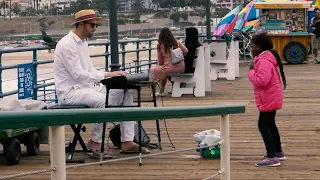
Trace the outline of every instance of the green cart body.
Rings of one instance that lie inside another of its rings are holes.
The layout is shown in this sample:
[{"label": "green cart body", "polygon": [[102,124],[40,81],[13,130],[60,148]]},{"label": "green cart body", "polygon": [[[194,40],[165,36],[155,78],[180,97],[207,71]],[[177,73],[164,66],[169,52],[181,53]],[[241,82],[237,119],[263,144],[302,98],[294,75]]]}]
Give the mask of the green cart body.
[{"label": "green cart body", "polygon": [[41,128],[37,127],[32,127],[28,128],[24,128],[10,129],[4,130],[0,132],[0,142],[3,146],[3,150],[5,159],[7,164],[10,165],[15,165],[19,164],[20,159],[21,155],[21,145],[19,144],[23,144],[26,146],[27,150],[27,154],[30,156],[34,156],[39,155],[40,151],[40,138],[39,134],[41,133]]}]

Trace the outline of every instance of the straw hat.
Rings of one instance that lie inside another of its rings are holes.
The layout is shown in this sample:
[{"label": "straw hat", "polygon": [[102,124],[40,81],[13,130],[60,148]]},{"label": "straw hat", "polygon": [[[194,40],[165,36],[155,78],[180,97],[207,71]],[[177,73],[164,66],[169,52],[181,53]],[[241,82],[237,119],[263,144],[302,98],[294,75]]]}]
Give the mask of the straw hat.
[{"label": "straw hat", "polygon": [[74,19],[72,24],[70,25],[73,25],[77,23],[93,19],[100,20],[102,19],[102,17],[98,17],[93,9],[89,9],[85,10],[80,10],[80,11],[75,13],[75,19]]}]

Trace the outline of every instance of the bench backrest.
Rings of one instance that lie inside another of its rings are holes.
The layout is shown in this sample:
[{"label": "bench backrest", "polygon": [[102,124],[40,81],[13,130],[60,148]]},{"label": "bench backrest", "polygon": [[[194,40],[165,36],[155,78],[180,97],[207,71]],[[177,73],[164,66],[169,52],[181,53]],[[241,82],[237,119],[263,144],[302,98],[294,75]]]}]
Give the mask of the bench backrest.
[{"label": "bench backrest", "polygon": [[195,69],[194,76],[204,76],[204,46],[201,46],[196,49],[196,54],[197,58],[195,59],[193,64],[194,64]]},{"label": "bench backrest", "polygon": [[204,58],[205,62],[204,60],[205,76],[205,88],[206,92],[211,92],[211,86],[210,69],[210,44],[206,44],[204,50]]},{"label": "bench backrest", "polygon": [[210,61],[219,60],[227,60],[227,47],[226,42],[211,42],[210,45],[211,52],[214,51],[215,56],[210,56]]},{"label": "bench backrest", "polygon": [[195,53],[196,58],[194,59],[193,63],[193,67],[196,68],[196,64],[198,57],[199,52],[199,48],[200,47],[196,48]]}]

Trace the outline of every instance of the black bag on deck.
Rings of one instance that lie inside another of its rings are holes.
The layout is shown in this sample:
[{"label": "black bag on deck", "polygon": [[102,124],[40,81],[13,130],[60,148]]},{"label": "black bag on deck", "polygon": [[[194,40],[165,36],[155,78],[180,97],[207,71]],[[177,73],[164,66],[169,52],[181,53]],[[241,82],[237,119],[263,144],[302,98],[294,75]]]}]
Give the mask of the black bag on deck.
[{"label": "black bag on deck", "polygon": [[[116,125],[110,130],[110,134],[109,135],[112,142],[115,147],[121,148],[121,137],[120,124],[117,125]],[[141,138],[142,142],[141,145],[144,146],[150,142],[150,139],[146,133],[143,127],[141,125]],[[134,142],[137,143],[139,143],[138,124],[135,124],[134,128],[135,130]]]}]

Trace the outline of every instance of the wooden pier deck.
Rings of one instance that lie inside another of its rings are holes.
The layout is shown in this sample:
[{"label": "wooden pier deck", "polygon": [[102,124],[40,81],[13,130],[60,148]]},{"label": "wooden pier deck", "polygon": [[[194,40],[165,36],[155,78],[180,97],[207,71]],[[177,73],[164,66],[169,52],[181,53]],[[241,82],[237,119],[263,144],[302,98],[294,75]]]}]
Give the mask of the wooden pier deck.
[{"label": "wooden pier deck", "polygon": [[[251,85],[248,81],[247,75],[248,66],[241,67],[241,77],[234,81],[221,80],[212,82],[212,93],[204,98],[195,98],[191,96],[184,96],[180,98],[163,97],[164,106],[230,104],[246,104],[246,113],[230,116],[231,162],[231,180],[241,180],[320,180],[320,97],[320,65],[288,65],[284,66],[289,88],[285,92],[284,108],[277,113],[277,123],[281,136],[283,148],[288,160],[282,162],[282,166],[274,168],[259,168],[254,166],[255,162],[261,160],[265,150],[257,125],[258,113],[256,109]],[[67,170],[67,180],[129,179],[133,180],[148,179],[202,179],[213,175],[220,167],[220,160],[208,160],[197,157],[198,153],[193,151],[143,158],[143,166],[138,167],[138,160],[133,160],[110,163],[102,166],[96,165]],[[177,149],[196,147],[196,143],[193,139],[193,134],[206,129],[219,129],[219,116],[196,119],[192,118],[181,121],[165,120],[171,140]],[[49,168],[49,149],[48,145],[41,145],[41,155],[34,157],[22,157],[20,164],[15,166],[6,166],[2,155],[0,158],[0,176],[36,170]],[[161,125],[163,151],[175,150],[171,147],[165,128],[165,124],[161,120]],[[143,127],[156,144],[155,129],[155,121],[143,122]],[[16,179],[45,180],[50,179],[50,172]],[[83,135],[86,142],[91,134],[91,125],[86,125],[88,130]],[[87,162],[97,161],[78,152],[77,157],[85,157]],[[127,157],[119,154],[117,150],[113,150],[114,158]],[[70,140],[72,133],[67,126],[67,139]],[[150,92],[144,92],[144,98],[150,98]],[[162,152],[155,148],[152,153]],[[158,105],[161,106],[161,99],[158,97]]]}]

